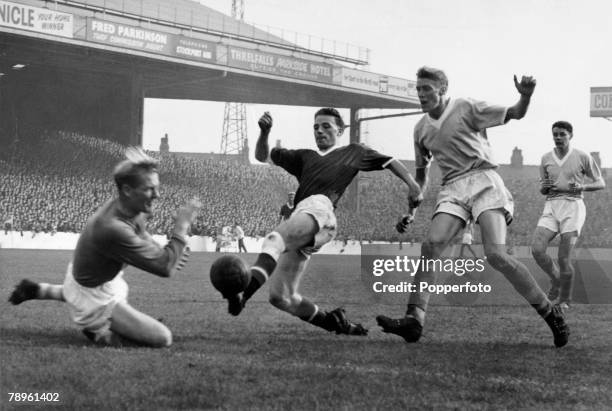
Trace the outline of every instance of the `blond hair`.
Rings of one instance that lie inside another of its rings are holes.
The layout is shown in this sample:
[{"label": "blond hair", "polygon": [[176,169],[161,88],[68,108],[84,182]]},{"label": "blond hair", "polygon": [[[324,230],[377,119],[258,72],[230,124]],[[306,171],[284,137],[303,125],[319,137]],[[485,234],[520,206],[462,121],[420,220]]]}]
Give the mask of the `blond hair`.
[{"label": "blond hair", "polygon": [[125,153],[126,159],[117,164],[114,170],[113,175],[117,188],[120,189],[125,184],[134,187],[138,185],[140,176],[144,173],[157,172],[158,170],[159,161],[146,154],[142,148],[138,147],[128,147]]}]

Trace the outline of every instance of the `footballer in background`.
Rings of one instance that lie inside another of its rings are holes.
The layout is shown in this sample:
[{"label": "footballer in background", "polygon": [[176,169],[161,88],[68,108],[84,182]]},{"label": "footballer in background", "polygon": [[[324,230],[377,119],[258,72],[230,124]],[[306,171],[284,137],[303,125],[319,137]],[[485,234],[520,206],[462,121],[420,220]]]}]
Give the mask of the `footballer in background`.
[{"label": "footballer in background", "polygon": [[[532,254],[538,265],[544,270],[551,280],[551,287],[547,297],[553,301],[559,299],[560,306],[564,309],[568,309],[571,303],[574,269],[572,262],[572,254],[586,217],[586,210],[582,192],[602,190],[606,185],[598,165],[590,155],[580,150],[571,147],[570,142],[573,137],[573,127],[568,121],[557,121],[552,126],[554,149],[542,157],[540,166],[541,194],[546,196],[546,201],[542,215],[537,224],[532,245]],[[548,245],[557,235],[561,236],[558,251],[558,265],[546,252]]]}]

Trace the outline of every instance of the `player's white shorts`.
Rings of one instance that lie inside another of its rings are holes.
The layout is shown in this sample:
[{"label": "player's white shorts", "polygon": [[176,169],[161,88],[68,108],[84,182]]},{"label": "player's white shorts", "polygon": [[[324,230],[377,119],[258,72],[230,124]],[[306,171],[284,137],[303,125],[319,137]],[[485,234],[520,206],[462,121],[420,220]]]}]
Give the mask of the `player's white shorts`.
[{"label": "player's white shorts", "polygon": [[584,203],[582,199],[571,200],[563,199],[551,199],[546,201],[543,213],[538,222],[537,226],[546,228],[555,233],[563,234],[576,231],[579,236],[586,217],[586,211]]},{"label": "player's white shorts", "polygon": [[81,286],[74,278],[72,271],[72,264],[69,264],[66,275],[63,287],[63,291],[64,297],[70,308],[72,320],[79,326],[86,330],[98,335],[102,335],[108,333],[110,326],[110,320],[113,309],[118,302],[127,302],[128,286],[124,279],[122,271],[112,280],[101,285],[93,288]]},{"label": "player's white shorts", "polygon": [[292,215],[299,213],[305,213],[311,215],[317,222],[319,230],[315,235],[314,244],[303,248],[299,250],[307,256],[320,250],[321,247],[334,239],[337,233],[337,222],[332,202],[326,195],[311,195],[298,203]]},{"label": "player's white shorts", "polygon": [[514,205],[512,195],[506,188],[500,176],[492,169],[473,172],[458,178],[443,186],[438,195],[434,215],[442,212],[456,216],[464,220],[467,223],[471,217],[476,221],[481,213],[487,210],[498,209],[503,209],[507,224],[512,223]]}]

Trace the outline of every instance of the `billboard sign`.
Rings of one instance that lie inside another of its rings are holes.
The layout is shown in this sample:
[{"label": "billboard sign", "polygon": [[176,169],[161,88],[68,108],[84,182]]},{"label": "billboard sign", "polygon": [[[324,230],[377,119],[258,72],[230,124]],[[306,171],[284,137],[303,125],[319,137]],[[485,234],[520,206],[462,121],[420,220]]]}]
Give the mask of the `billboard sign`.
[{"label": "billboard sign", "polygon": [[218,53],[217,63],[232,67],[239,68],[297,79],[313,81],[325,83],[332,83],[333,73],[333,66],[327,63],[319,62],[263,51],[244,48],[233,46],[228,46],[225,50],[226,54]]},{"label": "billboard sign", "polygon": [[612,87],[591,87],[590,100],[590,117],[612,117]]},{"label": "billboard sign", "polygon": [[[381,92],[380,77],[378,74],[342,67],[337,73],[335,80],[342,86],[373,92]],[[385,88],[385,84],[383,84],[383,89]],[[388,87],[388,81],[387,83],[387,89]]]},{"label": "billboard sign", "polygon": [[215,44],[207,41],[144,28],[96,19],[89,19],[87,34],[87,40],[141,51],[149,52],[196,61],[211,62],[215,60]]},{"label": "billboard sign", "polygon": [[64,13],[42,8],[0,0],[0,26],[4,26],[12,28],[26,30],[46,34],[72,38],[74,29],[73,26],[74,19],[72,14]]},{"label": "billboard sign", "polygon": [[207,62],[211,62],[215,60],[215,45],[211,42],[183,36],[172,36],[172,49],[173,55],[187,59]]},{"label": "billboard sign", "polygon": [[343,67],[335,72],[334,81],[342,86],[378,93],[402,97],[416,97],[416,82],[404,79],[382,75],[380,74]]},{"label": "billboard sign", "polygon": [[133,26],[112,22],[94,19],[90,19],[89,23],[87,36],[89,40],[102,43],[144,51],[153,52],[163,54],[170,54],[171,49],[170,45],[169,34]]},{"label": "billboard sign", "polygon": [[[392,77],[388,77],[388,94],[390,95],[404,97],[417,97],[416,86],[416,82],[411,80],[404,79]],[[384,75],[380,77],[385,77]]]}]

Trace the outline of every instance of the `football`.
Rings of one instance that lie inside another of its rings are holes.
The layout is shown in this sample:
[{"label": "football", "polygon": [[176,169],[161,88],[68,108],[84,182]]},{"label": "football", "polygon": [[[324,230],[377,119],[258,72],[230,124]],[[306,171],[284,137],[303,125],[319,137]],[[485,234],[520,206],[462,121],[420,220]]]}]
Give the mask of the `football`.
[{"label": "football", "polygon": [[238,257],[233,255],[226,255],[215,260],[210,269],[210,278],[214,287],[225,296],[228,295],[234,295],[244,291],[250,280],[250,271],[244,261]]}]

